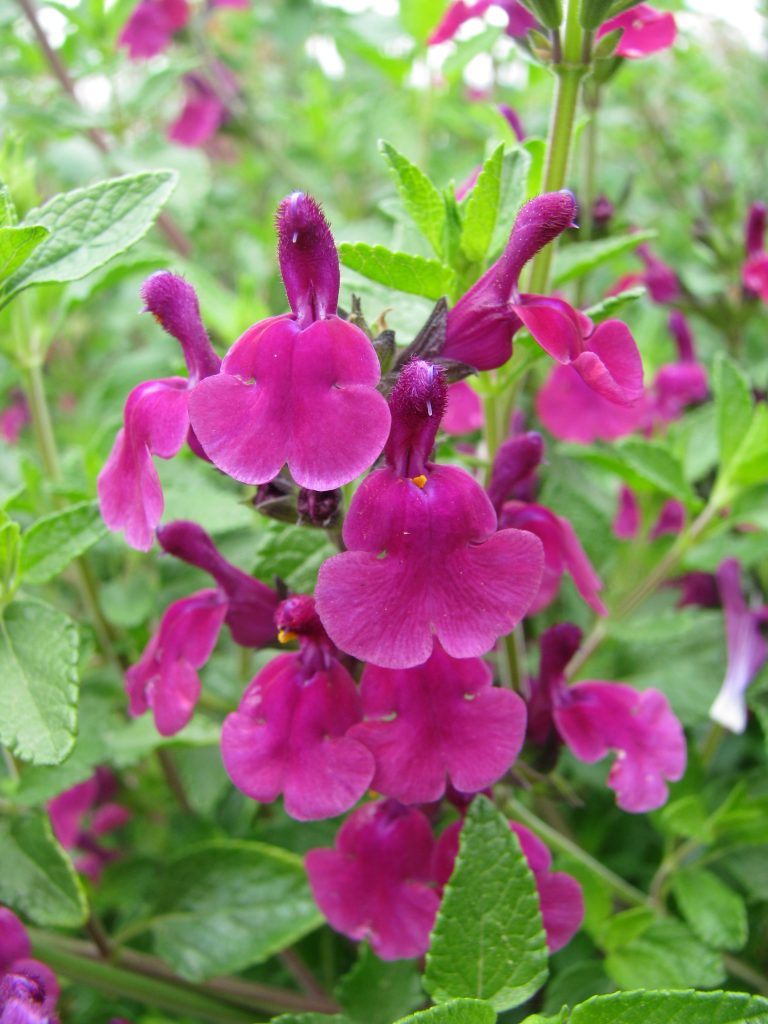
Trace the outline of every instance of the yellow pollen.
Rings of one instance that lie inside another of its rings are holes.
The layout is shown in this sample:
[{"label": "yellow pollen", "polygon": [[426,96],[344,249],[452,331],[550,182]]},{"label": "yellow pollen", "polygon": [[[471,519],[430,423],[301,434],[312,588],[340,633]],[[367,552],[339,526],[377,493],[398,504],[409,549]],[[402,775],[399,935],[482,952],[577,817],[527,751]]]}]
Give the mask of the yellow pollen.
[{"label": "yellow pollen", "polygon": [[285,644],[291,642],[297,638],[297,634],[283,629],[278,630],[278,638],[279,642]]},{"label": "yellow pollen", "polygon": [[414,484],[422,490],[425,486],[428,478],[424,475],[420,475],[412,478],[411,479]]}]

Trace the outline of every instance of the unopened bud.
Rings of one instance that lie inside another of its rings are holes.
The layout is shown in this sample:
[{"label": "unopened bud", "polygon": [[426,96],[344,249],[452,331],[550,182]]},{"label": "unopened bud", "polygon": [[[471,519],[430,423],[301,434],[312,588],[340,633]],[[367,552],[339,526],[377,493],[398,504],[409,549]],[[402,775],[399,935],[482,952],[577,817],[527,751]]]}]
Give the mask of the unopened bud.
[{"label": "unopened bud", "polygon": [[343,495],[341,489],[336,489],[325,491],[316,491],[305,488],[301,488],[298,493],[297,510],[300,522],[316,527],[327,529],[335,526],[340,517]]}]

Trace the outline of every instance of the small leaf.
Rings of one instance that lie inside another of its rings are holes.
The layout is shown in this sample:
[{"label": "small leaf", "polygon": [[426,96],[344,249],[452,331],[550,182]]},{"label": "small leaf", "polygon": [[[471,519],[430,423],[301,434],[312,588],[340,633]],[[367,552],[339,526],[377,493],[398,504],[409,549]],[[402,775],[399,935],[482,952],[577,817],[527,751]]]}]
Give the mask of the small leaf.
[{"label": "small leaf", "polygon": [[398,190],[413,221],[428,241],[438,257],[442,256],[442,242],[446,213],[444,200],[439,190],[423,172],[383,139],[379,144],[380,150],[389,164],[394,174]]},{"label": "small leaf", "polygon": [[461,249],[469,262],[480,262],[485,256],[492,238],[498,214],[504,153],[504,147],[502,143],[485,162],[467,201],[460,239]]},{"label": "small leaf", "polygon": [[77,720],[78,674],[77,670],[79,638],[75,624],[63,613],[42,602],[26,599],[15,601],[4,609],[0,618],[0,741],[21,758],[37,764],[59,764],[74,746]]},{"label": "small leaf", "polygon": [[754,404],[748,379],[741,369],[723,354],[718,352],[715,362],[713,377],[713,388],[715,396],[716,419],[721,465],[726,467],[737,450],[748,429],[753,413]]},{"label": "small leaf", "polygon": [[761,404],[755,408],[748,426],[731,458],[725,476],[731,484],[741,485],[745,488],[763,482],[768,476],[768,406]]},{"label": "small leaf", "polygon": [[570,445],[565,448],[569,457],[581,459],[602,467],[616,474],[634,488],[655,490],[679,500],[689,507],[696,507],[701,503],[685,478],[680,461],[660,442],[631,438],[611,445],[578,446]]},{"label": "small leaf", "polygon": [[455,868],[445,891],[432,934],[425,977],[426,988],[439,1003],[454,997],[475,997],[488,1000],[498,1011],[521,1005],[541,986],[547,975],[547,946],[540,915],[536,885],[516,837],[505,819],[485,797],[476,797],[465,819]]},{"label": "small leaf", "polygon": [[371,246],[365,243],[341,243],[338,247],[340,261],[347,267],[375,281],[397,290],[436,300],[450,293],[455,279],[454,272],[437,261],[402,253],[393,252],[380,245]]},{"label": "small leaf", "polygon": [[643,297],[648,290],[643,286],[637,286],[624,290],[615,295],[608,296],[583,312],[597,324],[615,316],[621,309]]},{"label": "small leaf", "polygon": [[389,1024],[394,1019],[410,1011],[424,1001],[419,971],[415,960],[405,960],[389,962],[379,960],[368,945],[363,945],[357,961],[351,969],[340,981],[336,990],[336,996],[343,1009],[353,1021],[362,1024]]},{"label": "small leaf", "polygon": [[635,249],[643,242],[656,237],[656,231],[647,230],[593,242],[579,242],[559,250],[555,260],[554,277],[554,286],[559,286],[571,280],[581,277],[618,256]]},{"label": "small leaf", "polygon": [[47,283],[61,283],[79,279],[129,248],[145,234],[175,187],[177,176],[172,170],[142,173],[104,181],[85,188],[57,195],[42,207],[30,211],[22,226],[43,226],[51,233],[6,283],[3,304],[7,303],[12,296],[29,286]]},{"label": "small leaf", "polygon": [[621,948],[612,950],[605,959],[605,970],[616,984],[625,989],[645,988],[649,989],[697,987],[708,988],[718,985],[724,980],[724,973],[719,956],[705,946],[679,921],[664,919],[657,921]]},{"label": "small leaf", "polygon": [[86,920],[87,906],[82,887],[69,859],[55,839],[46,814],[35,813],[0,819],[0,847],[2,851],[2,869],[0,873],[0,903],[4,903],[39,925],[47,927],[78,927]]},{"label": "small leaf", "polygon": [[495,1010],[489,1002],[467,998],[462,998],[443,1003],[442,1005],[418,1012],[396,1021],[395,1024],[494,1024],[496,1017]]},{"label": "small leaf", "polygon": [[710,871],[690,869],[678,872],[672,879],[672,891],[682,914],[694,933],[708,945],[716,949],[739,950],[745,945],[748,935],[748,927],[746,909],[742,898]]},{"label": "small leaf", "polygon": [[74,559],[81,555],[107,533],[96,501],[86,501],[49,515],[37,521],[25,532],[22,542],[22,573],[26,582],[43,583],[59,573]]},{"label": "small leaf", "polygon": [[596,996],[573,1008],[567,1024],[660,1024],[746,1024],[768,1024],[768,1000],[738,992],[652,991],[614,993]]},{"label": "small leaf", "polygon": [[159,889],[162,894],[152,923],[156,952],[188,980],[200,981],[218,974],[228,974],[264,960],[319,926],[323,919],[314,902],[300,856],[257,842],[225,840],[206,844],[183,853],[169,863]]},{"label": "small leaf", "polygon": [[350,1024],[348,1018],[338,1014],[330,1015],[318,1012],[307,1012],[309,1013],[291,1014],[285,1014],[271,1019],[270,1024]]},{"label": "small leaf", "polygon": [[30,256],[34,250],[49,234],[48,229],[40,225],[12,226],[0,228],[0,282],[4,281],[14,273]]},{"label": "small leaf", "polygon": [[532,162],[531,154],[526,148],[518,147],[505,153],[503,158],[499,194],[498,209],[489,251],[489,257],[494,260],[507,244],[517,214],[526,199],[526,185]]}]

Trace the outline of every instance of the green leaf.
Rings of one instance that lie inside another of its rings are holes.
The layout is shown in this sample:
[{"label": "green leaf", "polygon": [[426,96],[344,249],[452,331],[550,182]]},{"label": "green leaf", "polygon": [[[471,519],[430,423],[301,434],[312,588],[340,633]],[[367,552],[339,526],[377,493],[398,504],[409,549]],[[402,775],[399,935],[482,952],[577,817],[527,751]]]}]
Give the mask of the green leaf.
[{"label": "green leaf", "polygon": [[47,927],[78,927],[86,920],[87,906],[82,887],[69,859],[55,839],[46,814],[36,813],[0,819],[0,847],[2,851],[2,869],[0,873],[0,903],[6,904],[39,925]]},{"label": "green leaf", "polygon": [[14,273],[30,256],[33,252],[49,234],[48,229],[40,225],[12,226],[0,228],[0,282],[4,281]]},{"label": "green leaf", "polygon": [[740,485],[744,488],[764,482],[768,474],[768,406],[760,403],[754,410],[748,426],[736,450],[731,453],[731,460],[723,477],[738,490]]},{"label": "green leaf", "polygon": [[412,1010],[423,1001],[420,973],[414,960],[405,960],[390,962],[379,960],[368,945],[362,945],[357,961],[349,972],[340,980],[335,993],[342,1008],[354,1022],[361,1024],[387,1024]]},{"label": "green leaf", "polygon": [[149,230],[161,208],[175,187],[177,177],[173,170],[141,173],[104,181],[91,186],[55,196],[42,207],[30,211],[22,226],[32,225],[45,227],[51,233],[6,283],[3,304],[7,303],[12,296],[29,286],[47,283],[61,283],[79,279],[129,248]]},{"label": "green leaf", "polygon": [[15,522],[10,520],[2,523],[0,527],[0,595],[4,602],[12,597],[18,585],[19,552],[20,540],[20,526]]},{"label": "green leaf", "polygon": [[573,1008],[567,1024],[654,1024],[768,1024],[768,1000],[738,992],[694,992],[635,991],[596,996]]},{"label": "green leaf", "polygon": [[97,501],[86,501],[49,515],[35,522],[23,535],[21,567],[25,581],[33,583],[43,583],[59,573],[74,559],[81,555],[106,534],[107,529],[101,517]]},{"label": "green leaf", "polygon": [[439,262],[418,256],[391,251],[380,245],[369,245],[365,243],[341,243],[338,247],[339,257],[342,264],[374,281],[396,290],[436,300],[450,293],[455,279],[453,271]]},{"label": "green leaf", "polygon": [[717,431],[721,465],[726,467],[737,450],[748,429],[753,413],[753,402],[749,380],[740,368],[723,354],[719,352],[715,360],[713,379],[713,387],[715,398]]},{"label": "green leaf", "polygon": [[547,946],[540,915],[536,885],[516,837],[505,819],[485,797],[475,797],[462,827],[460,848],[453,873],[446,888],[432,935],[425,977],[425,986],[438,1003],[454,997],[475,997],[489,1000],[497,1011],[520,1005],[541,986],[547,975]]},{"label": "green leaf", "polygon": [[551,1015],[534,1014],[525,1018],[520,1024],[566,1024],[568,1017],[568,1007],[563,1007],[559,1013],[553,1016]]},{"label": "green leaf", "polygon": [[655,922],[621,948],[612,950],[605,959],[605,970],[616,984],[625,989],[645,988],[649,989],[697,987],[707,988],[716,986],[724,980],[724,973],[719,956],[705,946],[680,922],[668,918]]},{"label": "green leaf", "polygon": [[287,1014],[272,1018],[270,1024],[349,1024],[348,1018],[338,1014],[330,1015],[317,1012],[308,1012],[310,1013],[292,1014]]},{"label": "green leaf", "polygon": [[447,1002],[438,1006],[412,1014],[395,1022],[395,1024],[495,1024],[496,1014],[492,1005],[485,1001],[467,998],[462,998]]},{"label": "green leaf", "polygon": [[423,43],[439,23],[446,5],[446,0],[400,0],[399,7],[400,22],[409,34],[415,38],[418,42]]},{"label": "green leaf", "polygon": [[3,610],[0,620],[0,741],[21,758],[37,764],[59,764],[74,746],[77,718],[78,674],[77,670],[79,638],[75,624],[63,613],[42,602],[27,599],[15,601]]},{"label": "green leaf", "polygon": [[622,309],[629,304],[633,303],[644,296],[648,290],[643,286],[636,286],[622,291],[615,295],[608,296],[584,311],[586,315],[597,324],[613,317]]},{"label": "green leaf", "polygon": [[441,193],[426,175],[386,141],[380,140],[379,147],[394,174],[398,190],[409,214],[416,225],[430,244],[438,257],[442,256],[443,231],[446,215],[445,204]]},{"label": "green leaf", "polygon": [[746,909],[742,898],[711,872],[704,870],[687,869],[674,874],[672,881],[672,891],[683,916],[693,932],[708,945],[716,949],[738,950],[745,945],[748,935],[748,927]]},{"label": "green leaf", "polygon": [[661,442],[631,438],[611,445],[578,446],[569,444],[565,449],[569,457],[585,460],[613,472],[635,489],[652,489],[679,500],[689,507],[696,507],[701,503],[685,477],[679,461]]},{"label": "green leaf", "polygon": [[639,244],[657,236],[655,231],[647,230],[598,241],[575,243],[559,250],[555,259],[554,276],[554,286],[559,286],[569,281],[580,277],[621,255],[636,248]]},{"label": "green leaf", "polygon": [[492,238],[499,209],[504,153],[504,145],[500,144],[486,161],[470,194],[466,204],[464,220],[461,232],[460,244],[465,257],[471,262],[478,262],[484,259]]},{"label": "green leaf", "polygon": [[532,161],[531,155],[526,148],[518,147],[505,153],[503,157],[497,214],[490,246],[489,257],[494,260],[507,244],[517,213],[526,199],[526,185]]},{"label": "green leaf", "polygon": [[257,842],[224,840],[206,844],[184,853],[170,862],[160,885],[161,896],[151,925],[157,953],[185,978],[198,981],[220,974],[228,974],[264,960],[319,926],[323,919],[314,902],[300,856]]},{"label": "green leaf", "polygon": [[272,585],[276,575],[284,580],[294,592],[309,593],[314,589],[320,565],[337,551],[330,541],[313,529],[297,527],[270,521],[265,529],[259,534],[255,554],[255,574],[265,582]]},{"label": "green leaf", "polygon": [[534,137],[525,140],[522,146],[529,156],[529,165],[527,177],[525,199],[529,200],[543,191],[543,180],[547,145],[544,139]]}]

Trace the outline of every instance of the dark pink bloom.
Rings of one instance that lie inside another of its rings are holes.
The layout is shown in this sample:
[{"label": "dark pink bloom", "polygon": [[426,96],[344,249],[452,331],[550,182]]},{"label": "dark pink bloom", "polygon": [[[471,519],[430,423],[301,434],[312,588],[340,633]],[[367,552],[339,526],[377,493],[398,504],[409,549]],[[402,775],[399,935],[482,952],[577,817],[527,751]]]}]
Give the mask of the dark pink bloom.
[{"label": "dark pink bloom", "polygon": [[685,316],[676,309],[669,314],[669,328],[678,348],[678,361],[660,367],[650,390],[650,417],[663,425],[679,418],[688,406],[706,399],[709,389],[706,369],[696,359],[694,338]]},{"label": "dark pink bloom", "polygon": [[12,389],[9,398],[9,403],[0,413],[0,435],[7,444],[15,445],[18,441],[22,428],[31,422],[31,414],[25,394],[19,389]]},{"label": "dark pink bloom", "polygon": [[206,532],[194,522],[179,520],[157,528],[157,539],[164,551],[208,573],[218,584],[221,596],[226,605],[224,619],[236,643],[249,647],[263,647],[274,641],[276,634],[274,618],[279,598],[274,590],[236,567],[223,558]]},{"label": "dark pink bloom", "polygon": [[386,448],[387,466],[367,476],[351,502],[342,533],[349,550],[326,561],[320,571],[317,588],[318,612],[331,638],[345,652],[385,668],[408,668],[428,660],[436,637],[446,652],[454,658],[476,657],[486,652],[523,617],[538,589],[542,566],[541,544],[533,535],[514,530],[498,531],[494,508],[478,483],[459,467],[434,465],[429,458],[445,403],[444,371],[421,360],[408,363],[391,395],[392,427]]},{"label": "dark pink bloom", "polygon": [[640,528],[641,520],[640,508],[634,492],[627,485],[622,484],[619,492],[617,512],[613,522],[613,533],[619,540],[630,540],[637,536]]},{"label": "dark pink bloom", "polygon": [[670,581],[669,586],[676,586],[680,588],[680,597],[676,606],[680,608],[691,605],[706,608],[719,608],[721,603],[716,577],[710,573],[694,571],[685,574]]},{"label": "dark pink bloom", "polygon": [[204,146],[217,132],[229,115],[229,111],[216,92],[202,76],[192,73],[184,76],[186,96],[183,107],[178,117],[168,128],[168,138],[172,141],[188,147]]},{"label": "dark pink bloom", "polygon": [[379,360],[367,336],[356,326],[336,316],[339,287],[339,262],[330,229],[314,199],[296,192],[282,201],[278,212],[279,262],[292,313],[264,320],[247,330],[224,357],[221,373],[200,383],[192,395],[190,409],[194,429],[207,455],[221,470],[244,483],[261,484],[274,478],[286,462],[297,484],[316,490],[327,490],[344,485],[369,467],[381,451],[390,424],[386,400],[375,390],[380,377]]},{"label": "dark pink bloom", "polygon": [[185,26],[190,16],[190,11],[186,0],[140,0],[129,17],[118,38],[118,45],[127,48],[130,59],[137,60],[152,57],[166,49],[170,45],[173,35]]},{"label": "dark pink bloom", "polygon": [[513,498],[524,501],[530,500],[535,492],[535,473],[544,455],[543,441],[539,433],[531,431],[518,434],[506,440],[500,445],[493,462],[491,476],[487,489],[488,495],[498,514],[506,500]]},{"label": "dark pink bloom", "polygon": [[507,14],[508,22],[506,30],[509,35],[515,37],[525,36],[530,29],[538,27],[538,23],[533,15],[520,3],[515,0],[477,0],[470,2],[463,0],[455,0],[450,6],[428,40],[429,46],[444,42],[453,38],[460,27],[468,20],[482,16],[492,6],[500,8]]},{"label": "dark pink bloom", "polygon": [[31,952],[31,945],[25,929],[21,922],[14,913],[4,906],[0,906],[0,976],[6,973],[11,967],[15,961],[28,958]]},{"label": "dark pink bloom", "polygon": [[[545,844],[528,829],[516,822],[509,822],[510,827],[517,837],[529,867],[534,876],[539,898],[540,910],[550,953],[554,953],[565,946],[579,929],[584,916],[584,902],[581,887],[573,877],[563,872],[550,871],[552,860],[551,855]],[[438,884],[443,888],[451,876],[459,847],[459,840],[462,822],[458,821],[448,826],[437,841],[433,863]]]},{"label": "dark pink bloom", "polygon": [[201,684],[197,671],[208,659],[216,643],[227,612],[227,599],[218,588],[199,591],[170,605],[162,617],[159,628],[147,645],[139,662],[127,670],[125,680],[132,716],[142,715],[151,707],[158,732],[164,736],[175,735],[189,722],[200,694]]},{"label": "dark pink bloom", "polygon": [[244,9],[249,8],[250,0],[208,0],[208,3],[211,8],[217,8],[221,7],[239,9]]},{"label": "dark pink bloom", "polygon": [[508,20],[505,33],[514,38],[524,38],[531,29],[539,29],[540,25],[536,19],[524,5],[516,0],[498,0],[497,5],[503,9],[507,15]]},{"label": "dark pink bloom", "polygon": [[284,793],[286,811],[297,820],[311,820],[335,816],[349,809],[366,792],[374,773],[374,759],[367,747],[346,733],[361,717],[361,706],[353,678],[341,664],[316,615],[312,597],[299,596],[286,599],[277,609],[276,618],[282,641],[298,638],[302,650],[278,656],[260,671],[245,691],[237,711],[226,718],[222,732],[222,756],[226,770],[237,787],[255,800],[268,803]]},{"label": "dark pink bloom", "polygon": [[673,302],[679,299],[681,294],[677,275],[673,269],[652,253],[647,243],[643,243],[638,247],[637,252],[645,265],[645,272],[640,276],[641,282],[645,284],[653,301],[660,304]]},{"label": "dark pink bloom", "polygon": [[519,142],[523,142],[526,137],[526,133],[519,115],[512,107],[507,104],[499,104],[497,108],[508,124]]},{"label": "dark pink bloom", "polygon": [[116,788],[116,779],[108,769],[100,767],[91,778],[65,791],[48,803],[48,812],[53,830],[58,840],[65,849],[82,851],[82,856],[74,862],[77,870],[88,876],[93,882],[97,882],[105,865],[120,855],[116,850],[105,847],[100,841],[103,836],[123,826],[132,817],[126,807],[112,801]]},{"label": "dark pink bloom", "polygon": [[523,267],[543,247],[572,225],[575,212],[575,200],[569,191],[543,194],[524,205],[518,215],[505,250],[501,257],[449,311],[446,338],[441,355],[483,369],[493,369],[507,361],[511,355],[513,335],[524,326],[545,351],[560,363],[572,366],[591,390],[617,405],[631,405],[642,396],[642,363],[634,339],[625,324],[617,320],[609,320],[595,327],[590,319],[560,299],[518,293],[518,283]]},{"label": "dark pink bloom", "polygon": [[635,432],[647,422],[647,410],[642,399],[632,406],[618,405],[592,390],[572,366],[561,365],[554,368],[536,398],[536,412],[543,424],[552,435],[562,440],[586,444],[599,440],[615,440]]},{"label": "dark pink bloom", "polygon": [[163,270],[149,277],[141,287],[145,307],[163,328],[180,342],[190,378],[175,377],[144,382],[132,390],[125,404],[123,428],[118,432],[113,449],[97,480],[97,487],[102,515],[107,526],[114,531],[124,530],[127,543],[141,551],[151,548],[154,529],[161,518],[164,505],[160,481],[152,460],[153,454],[166,459],[175,456],[188,438],[194,450],[197,442],[190,430],[188,407],[190,389],[202,379],[218,372],[219,360],[212,347],[202,323],[195,291],[183,278]]},{"label": "dark pink bloom", "polygon": [[473,432],[483,427],[484,419],[481,401],[477,393],[465,381],[460,381],[449,386],[447,393],[447,404],[441,427],[447,433],[454,435],[461,435]]},{"label": "dark pink bloom", "polygon": [[590,680],[567,686],[564,674],[566,665],[580,645],[581,633],[575,626],[565,624],[548,629],[541,637],[541,669],[533,688],[529,709],[530,734],[536,742],[545,742],[552,726],[578,759],[590,763],[600,760],[613,750],[617,755],[608,775],[608,785],[615,790],[619,807],[629,812],[640,813],[658,808],[665,803],[668,793],[666,781],[677,781],[684,773],[686,761],[685,739],[681,725],[671,710],[666,696],[652,688],[641,692],[625,684]]},{"label": "dark pink bloom", "polygon": [[750,208],[745,231],[745,244],[747,258],[742,270],[742,280],[745,288],[748,292],[761,298],[763,302],[768,303],[768,253],[764,249],[764,235],[768,210],[763,202],[755,202]]},{"label": "dark pink bloom", "polygon": [[595,198],[593,203],[591,212],[592,220],[596,227],[602,228],[606,227],[614,215],[615,211],[614,205],[606,195],[602,194]]},{"label": "dark pink bloom", "polygon": [[718,569],[717,582],[724,611],[728,658],[726,675],[720,691],[709,712],[711,718],[731,731],[739,733],[745,731],[747,720],[746,690],[768,658],[768,646],[760,631],[760,626],[768,622],[768,610],[763,606],[752,608],[747,604],[742,589],[741,566],[736,558],[723,560]]},{"label": "dark pink bloom", "polygon": [[55,1011],[60,989],[54,973],[44,964],[34,959],[30,959],[31,945],[25,929],[15,914],[7,908],[0,906],[0,1024],[59,1024]]},{"label": "dark pink bloom", "polygon": [[603,23],[596,34],[598,39],[610,32],[621,28],[623,32],[615,52],[617,56],[633,59],[642,58],[673,46],[676,38],[676,26],[674,15],[670,12],[659,11],[647,4],[640,3],[619,15]]},{"label": "dark pink bloom", "polygon": [[403,807],[391,799],[367,804],[354,812],[339,830],[334,849],[313,849],[306,856],[306,869],[316,902],[332,927],[353,940],[369,940],[376,955],[385,960],[418,957],[426,952],[440,899],[432,886],[432,861],[434,841],[429,821],[420,810]]},{"label": "dark pink bloom", "polygon": [[430,659],[419,667],[395,670],[366,665],[361,682],[364,722],[351,728],[349,735],[362,742],[375,756],[376,769],[371,785],[374,790],[406,804],[435,802],[444,795],[448,781],[462,793],[476,793],[499,779],[511,766],[522,746],[525,735],[525,706],[514,692],[493,687],[489,666],[479,658],[452,659],[436,643]]},{"label": "dark pink bloom", "polygon": [[685,507],[679,500],[669,499],[663,506],[655,523],[650,532],[649,537],[652,540],[665,535],[678,535],[685,526],[686,516]]}]

